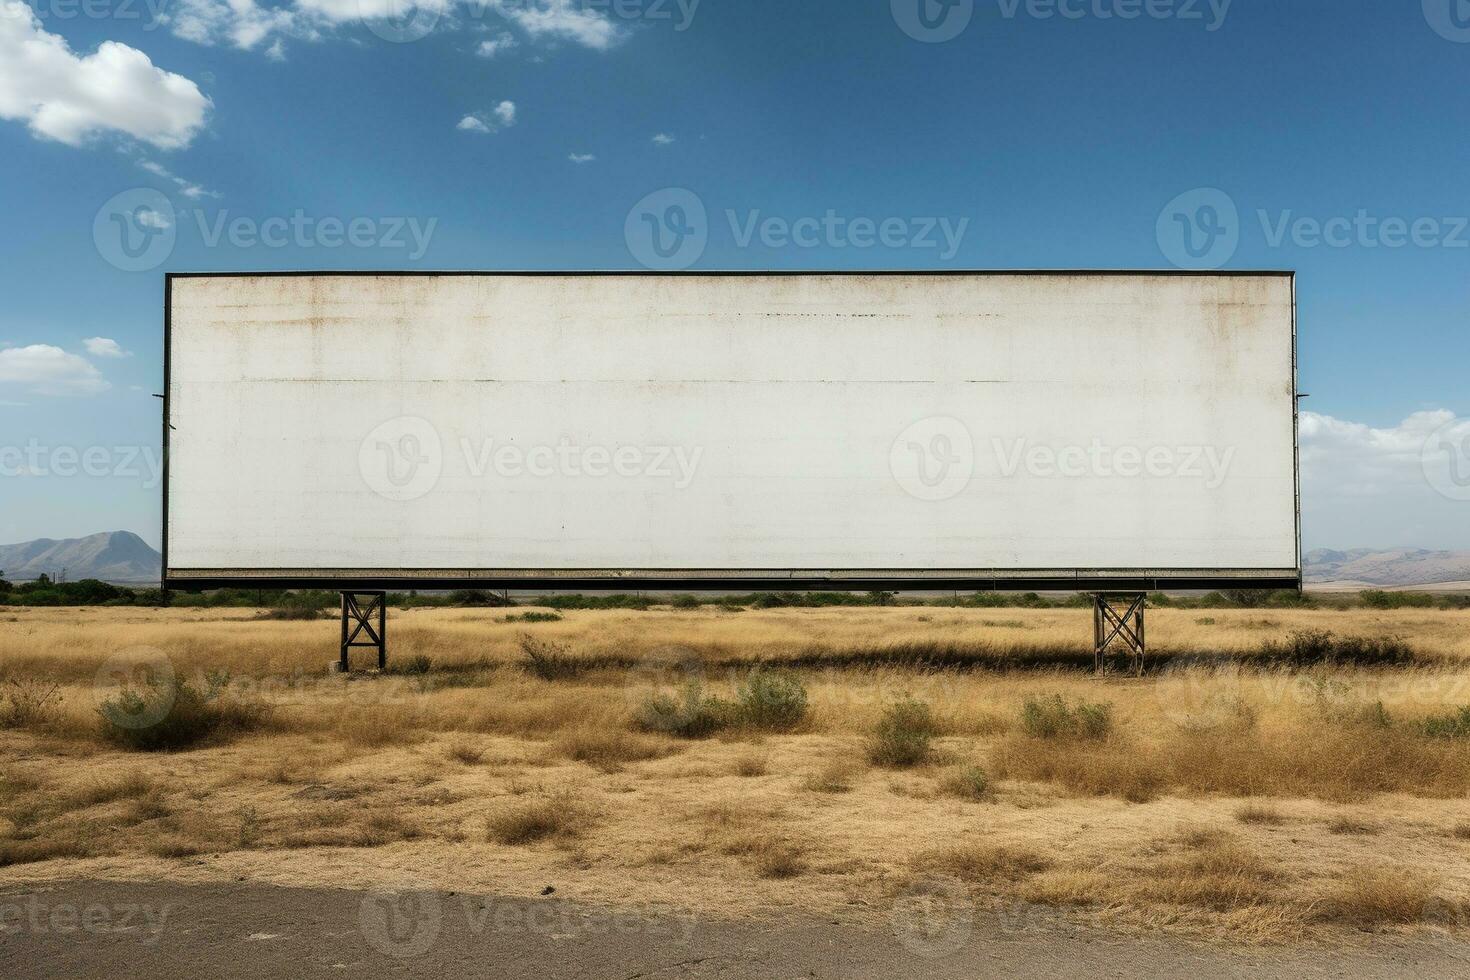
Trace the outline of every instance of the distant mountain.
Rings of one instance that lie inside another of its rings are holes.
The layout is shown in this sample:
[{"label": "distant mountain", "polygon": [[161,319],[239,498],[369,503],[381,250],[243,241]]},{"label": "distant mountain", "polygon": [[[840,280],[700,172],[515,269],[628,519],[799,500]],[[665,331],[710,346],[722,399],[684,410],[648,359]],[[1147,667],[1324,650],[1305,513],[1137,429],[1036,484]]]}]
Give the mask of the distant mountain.
[{"label": "distant mountain", "polygon": [[136,535],[126,530],[96,534],[81,538],[64,540],[42,539],[11,545],[0,545],[0,576],[12,582],[32,580],[44,573],[55,579],[64,571],[68,581],[76,581],[88,578],[123,584],[157,583],[161,577],[161,555]]},{"label": "distant mountain", "polygon": [[1377,586],[1415,586],[1470,582],[1470,551],[1434,551],[1419,549],[1392,549],[1388,550],[1356,549],[1341,551],[1319,549],[1306,554],[1304,560],[1306,581],[1316,583],[1329,582],[1360,583]]}]

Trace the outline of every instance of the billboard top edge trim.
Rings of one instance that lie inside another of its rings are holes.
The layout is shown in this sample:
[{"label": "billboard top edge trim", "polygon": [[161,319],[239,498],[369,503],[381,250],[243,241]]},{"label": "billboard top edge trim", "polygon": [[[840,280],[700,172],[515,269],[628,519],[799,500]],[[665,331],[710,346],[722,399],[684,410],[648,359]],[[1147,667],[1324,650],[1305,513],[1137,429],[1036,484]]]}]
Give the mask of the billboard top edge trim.
[{"label": "billboard top edge trim", "polygon": [[792,278],[825,276],[842,277],[869,277],[1048,276],[1165,278],[1296,278],[1297,269],[1225,270],[1135,269],[924,269],[702,270],[663,271],[629,270],[387,270],[192,271],[171,271],[164,274],[165,280],[222,278],[393,277],[457,277],[596,278],[630,277],[643,278],[737,278],[741,277]]}]

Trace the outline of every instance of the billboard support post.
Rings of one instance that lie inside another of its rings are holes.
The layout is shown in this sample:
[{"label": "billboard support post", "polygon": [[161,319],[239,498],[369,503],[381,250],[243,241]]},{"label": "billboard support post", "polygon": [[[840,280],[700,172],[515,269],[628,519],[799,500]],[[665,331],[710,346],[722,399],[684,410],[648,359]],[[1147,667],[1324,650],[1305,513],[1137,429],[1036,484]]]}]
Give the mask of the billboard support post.
[{"label": "billboard support post", "polygon": [[[341,656],[339,669],[343,674],[350,671],[350,651],[355,648],[371,648],[376,650],[378,655],[378,671],[386,670],[386,592],[375,592],[343,591],[341,595]],[[358,638],[365,634],[365,639]]]},{"label": "billboard support post", "polygon": [[1129,658],[1133,675],[1142,677],[1144,671],[1145,641],[1144,612],[1147,598],[1143,593],[1117,594],[1093,593],[1094,621],[1094,670],[1100,675],[1105,672],[1106,660],[1111,650],[1117,650]]}]

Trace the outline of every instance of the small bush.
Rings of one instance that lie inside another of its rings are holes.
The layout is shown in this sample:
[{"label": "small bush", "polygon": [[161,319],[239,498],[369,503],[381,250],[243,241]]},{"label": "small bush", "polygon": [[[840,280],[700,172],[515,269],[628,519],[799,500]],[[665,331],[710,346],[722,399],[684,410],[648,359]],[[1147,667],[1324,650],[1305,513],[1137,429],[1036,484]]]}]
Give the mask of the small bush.
[{"label": "small bush", "polygon": [[1324,917],[1347,922],[1363,929],[1386,925],[1407,925],[1422,922],[1434,899],[1435,881],[1426,875],[1401,866],[1357,867],[1336,880],[1321,906]]},{"label": "small bush", "polygon": [[858,768],[846,760],[839,760],[828,764],[820,770],[809,775],[803,782],[804,788],[812,792],[831,794],[845,793],[850,791]]},{"label": "small bush", "polygon": [[558,622],[563,621],[563,617],[557,613],[529,611],[521,614],[513,614],[505,617],[501,622],[508,623],[524,623],[528,624]]},{"label": "small bush", "polygon": [[731,724],[736,714],[733,706],[718,698],[704,696],[698,681],[690,681],[680,697],[662,693],[650,695],[639,708],[635,716],[635,723],[642,729],[691,739],[704,738]]},{"label": "small bush", "polygon": [[1359,600],[1365,606],[1376,609],[1387,610],[1410,608],[1432,608],[1436,605],[1434,596],[1426,593],[1404,592],[1388,592],[1380,590],[1369,590],[1360,593]]},{"label": "small bush", "polygon": [[501,595],[480,590],[469,589],[452,591],[448,598],[449,605],[463,607],[484,607],[499,608],[516,606],[515,602]]},{"label": "small bush", "polygon": [[903,698],[888,707],[870,739],[868,747],[868,758],[877,765],[899,768],[916,766],[928,760],[931,753],[931,740],[937,733],[938,727],[928,704],[912,698]]},{"label": "small bush", "polygon": [[1071,738],[1087,740],[1100,740],[1107,737],[1112,728],[1112,705],[1081,702],[1072,707],[1061,695],[1051,695],[1046,697],[1026,699],[1021,712],[1021,725],[1024,732],[1034,738]]},{"label": "small bush", "polygon": [[227,731],[245,731],[259,726],[269,711],[266,705],[226,699],[223,694],[228,684],[228,674],[210,673],[202,691],[182,679],[160,680],[151,676],[143,689],[127,688],[105,701],[100,709],[102,734],[105,739],[132,751],[169,751],[185,749]]},{"label": "small bush", "polygon": [[589,728],[576,730],[563,735],[557,742],[558,750],[572,760],[586,763],[601,771],[610,773],[620,771],[625,764],[662,757],[670,752],[666,743],[629,733]]},{"label": "small bush", "polygon": [[267,621],[304,621],[331,618],[331,614],[325,610],[306,607],[283,607],[263,611],[256,616],[256,620]]},{"label": "small bush", "polygon": [[949,795],[972,800],[982,800],[991,798],[992,794],[991,780],[986,770],[978,765],[969,765],[948,772],[941,782],[941,789]]},{"label": "small bush", "polygon": [[1445,715],[1428,717],[1419,722],[1419,729],[1426,737],[1441,738],[1470,738],[1470,706],[1462,706],[1457,710]]},{"label": "small bush", "polygon": [[564,646],[536,638],[524,632],[519,641],[523,656],[521,667],[542,680],[551,681],[575,678],[585,671],[586,666],[568,654]]},{"label": "small bush", "polygon": [[425,655],[419,654],[389,665],[387,673],[394,675],[409,676],[421,676],[430,673],[432,669],[432,659]]},{"label": "small bush", "polygon": [[1029,848],[979,843],[961,845],[921,855],[917,862],[921,868],[947,873],[963,881],[974,883],[1003,881],[1016,882],[1048,870],[1052,864],[1051,858]]},{"label": "small bush", "polygon": [[692,595],[683,594],[672,597],[671,606],[676,609],[683,610],[693,610],[701,608],[701,604],[698,598]]},{"label": "small bush", "polygon": [[556,836],[574,836],[579,830],[584,815],[567,792],[526,801],[513,803],[490,815],[487,820],[487,838],[493,842],[508,846],[528,844]]},{"label": "small bush", "polygon": [[741,722],[752,727],[781,731],[793,729],[804,720],[808,706],[808,694],[800,679],[788,672],[768,672],[756,669],[736,691],[736,704]]},{"label": "small bush", "polygon": [[456,741],[447,748],[447,753],[451,759],[466,765],[474,765],[481,762],[485,753],[483,746],[467,741]]},{"label": "small bush", "polygon": [[1272,808],[1256,805],[1248,805],[1238,810],[1235,814],[1235,818],[1242,823],[1269,826],[1278,826],[1286,822],[1285,816],[1279,811]]},{"label": "small bush", "polygon": [[0,728],[25,728],[41,726],[52,720],[61,699],[58,686],[31,679],[11,678],[0,689]]}]

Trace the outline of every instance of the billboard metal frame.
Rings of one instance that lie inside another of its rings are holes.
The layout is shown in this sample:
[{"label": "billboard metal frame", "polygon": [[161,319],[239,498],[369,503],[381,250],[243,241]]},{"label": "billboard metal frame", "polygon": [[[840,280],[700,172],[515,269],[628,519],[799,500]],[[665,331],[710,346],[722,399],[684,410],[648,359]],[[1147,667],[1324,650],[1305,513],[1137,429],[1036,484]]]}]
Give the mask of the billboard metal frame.
[{"label": "billboard metal frame", "polygon": [[[221,588],[310,588],[340,591],[479,588],[528,590],[797,591],[825,589],[847,591],[1055,591],[1130,593],[1162,590],[1265,589],[1301,589],[1302,579],[1296,272],[1287,270],[1077,270],[1073,269],[851,270],[784,271],[689,270],[674,272],[635,270],[558,271],[394,270],[211,272],[168,272],[164,278],[164,384],[162,422],[162,585],[165,590],[199,590]],[[668,277],[746,278],[762,277],[942,277],[990,276],[1190,277],[1285,277],[1291,282],[1291,353],[1295,543],[1295,569],[1188,568],[1168,569],[854,569],[712,570],[585,569],[172,569],[169,564],[169,508],[172,357],[172,286],[175,279],[214,278],[389,277],[555,278]]]}]

